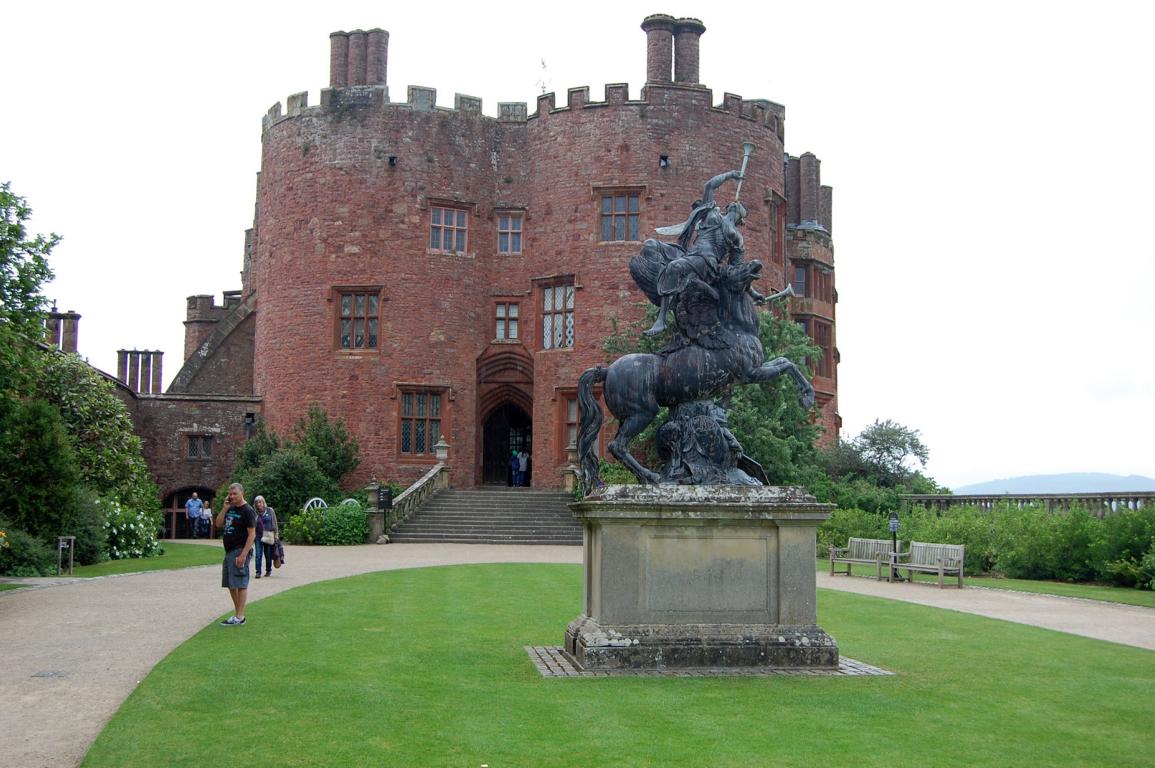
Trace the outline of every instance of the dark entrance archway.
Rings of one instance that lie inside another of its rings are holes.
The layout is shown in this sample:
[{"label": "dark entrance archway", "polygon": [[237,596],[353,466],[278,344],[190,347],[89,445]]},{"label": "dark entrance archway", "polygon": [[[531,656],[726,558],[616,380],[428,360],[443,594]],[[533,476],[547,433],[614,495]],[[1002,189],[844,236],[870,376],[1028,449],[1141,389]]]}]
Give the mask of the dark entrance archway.
[{"label": "dark entrance archway", "polygon": [[[164,516],[164,530],[163,537],[168,539],[185,538],[197,538],[198,529],[194,529],[187,517],[185,504],[191,496],[193,492],[197,492],[199,497],[205,505],[212,507],[214,516],[218,510],[213,502],[216,494],[216,490],[202,486],[188,486],[169,493],[164,496],[163,506]],[[208,525],[208,535],[211,536],[212,526]],[[203,534],[206,529],[202,528],[199,532]]]},{"label": "dark entrance archway", "polygon": [[[485,421],[483,428],[483,450],[482,483],[507,485],[511,482],[510,459],[512,450],[531,452],[532,440],[532,419],[527,413],[515,404],[507,402],[493,410]],[[527,472],[526,485],[530,484],[531,467]]]}]

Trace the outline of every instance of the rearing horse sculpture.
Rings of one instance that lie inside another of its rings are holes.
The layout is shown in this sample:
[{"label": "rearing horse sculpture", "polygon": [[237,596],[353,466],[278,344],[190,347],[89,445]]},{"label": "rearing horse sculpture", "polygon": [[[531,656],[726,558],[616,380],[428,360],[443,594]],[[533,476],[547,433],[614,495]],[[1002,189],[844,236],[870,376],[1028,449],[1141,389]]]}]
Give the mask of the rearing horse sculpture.
[{"label": "rearing horse sculpture", "polygon": [[603,383],[604,402],[620,424],[608,448],[611,454],[631,470],[641,483],[659,483],[662,476],[639,463],[628,450],[631,442],[653,421],[661,407],[721,397],[735,385],[768,383],[785,373],[792,377],[801,391],[801,404],[808,410],[815,402],[814,388],[795,364],[783,356],[767,362],[760,338],[758,313],[748,291],[763,269],[761,262],[754,260],[721,267],[712,291],[718,293],[699,302],[707,308],[705,316],[715,322],[703,322],[700,309],[697,319],[699,334],[693,344],[683,336],[678,343],[657,353],[634,353],[623,356],[605,368],[600,366],[586,370],[579,379],[578,397],[580,414],[578,448],[586,492],[598,477],[597,436],[603,421],[602,410],[593,394],[593,385]]}]

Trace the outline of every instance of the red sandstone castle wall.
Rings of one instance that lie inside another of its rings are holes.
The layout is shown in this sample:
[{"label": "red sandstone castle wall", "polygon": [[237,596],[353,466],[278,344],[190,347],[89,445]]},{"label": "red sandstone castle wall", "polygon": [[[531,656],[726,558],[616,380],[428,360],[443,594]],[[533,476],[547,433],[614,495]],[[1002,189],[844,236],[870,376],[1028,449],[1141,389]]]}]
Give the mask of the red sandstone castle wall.
[{"label": "red sandstone castle wall", "polygon": [[[612,320],[638,320],[647,300],[635,286],[628,272],[628,261],[639,251],[639,242],[600,243],[598,216],[601,192],[619,189],[640,191],[639,238],[655,237],[654,229],[684,221],[710,176],[740,166],[743,142],[752,141],[758,146],[749,166],[742,196],[750,215],[744,232],[749,257],[768,261],[764,285],[782,287],[782,265],[769,263],[769,191],[782,191],[782,143],[775,123],[748,106],[745,118],[740,100],[729,100],[730,111],[713,109],[708,89],[648,85],[646,102],[626,102],[625,86],[609,86],[606,103],[581,107],[588,99],[585,89],[570,91],[570,109],[554,109],[549,99],[539,100],[537,117],[529,122],[529,155],[533,219],[530,238],[536,256],[530,270],[533,277],[573,273],[576,285],[577,331],[573,350],[541,351],[536,326],[528,342],[537,351],[533,416],[535,425],[557,422],[557,389],[573,389],[582,370],[607,360],[601,344],[613,329]],[[535,455],[555,458],[564,451],[558,429],[535,429]],[[716,197],[723,206],[732,199],[734,184],[727,184]],[[540,291],[530,296],[533,315],[540,313]]]},{"label": "red sandstone castle wall", "polygon": [[[586,89],[571,91],[570,107],[557,109],[545,98],[528,122],[493,120],[471,110],[429,110],[410,105],[335,106],[332,94],[327,106],[273,122],[266,131],[259,187],[255,281],[259,316],[255,341],[255,383],[271,427],[285,432],[312,402],[345,419],[361,446],[363,463],[357,479],[415,479],[433,462],[400,456],[397,443],[398,384],[446,387],[449,397],[443,427],[452,449],[453,483],[478,483],[481,413],[477,399],[477,360],[491,345],[493,296],[517,297],[521,304],[521,343],[532,358],[535,485],[560,486],[559,389],[572,390],[581,371],[606,359],[600,347],[614,319],[637,319],[643,301],[626,268],[640,243],[600,243],[599,207],[602,190],[629,189],[641,192],[639,238],[652,236],[654,228],[683,220],[711,174],[739,166],[743,141],[757,144],[742,194],[750,213],[745,234],[750,257],[769,257],[769,193],[784,190],[779,122],[759,107],[728,96],[724,110],[713,108],[707,89],[650,86],[647,102],[627,102],[624,86],[611,86],[607,104],[589,104]],[[334,329],[334,286],[385,286],[379,350],[337,350]],[[543,350],[540,337],[541,285],[558,274],[575,276],[575,343],[573,349]],[[468,253],[451,255],[428,252],[429,205],[442,200],[470,205]],[[520,257],[496,254],[495,209],[525,208],[525,249]],[[782,287],[781,263],[768,263],[766,288]],[[723,205],[733,196],[731,185],[718,193]]]}]

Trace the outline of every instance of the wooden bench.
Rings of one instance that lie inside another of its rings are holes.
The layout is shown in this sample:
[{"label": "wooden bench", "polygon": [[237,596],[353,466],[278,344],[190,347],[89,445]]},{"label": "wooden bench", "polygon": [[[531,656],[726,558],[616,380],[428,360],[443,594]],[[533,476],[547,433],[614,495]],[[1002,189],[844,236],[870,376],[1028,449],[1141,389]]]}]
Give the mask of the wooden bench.
[{"label": "wooden bench", "polygon": [[883,568],[888,569],[888,579],[893,545],[891,540],[868,539],[851,537],[845,548],[830,547],[830,556],[831,576],[841,572],[836,571],[836,563],[842,563],[846,565],[845,575],[852,575],[852,564],[873,565],[876,569],[876,577],[880,580],[884,577]]},{"label": "wooden bench", "polygon": [[940,588],[944,587],[944,576],[949,575],[957,575],[959,589],[963,587],[963,574],[965,558],[965,545],[927,543],[911,541],[909,551],[894,553],[892,566],[894,575],[901,570],[906,570],[912,579],[914,572],[937,573]]}]

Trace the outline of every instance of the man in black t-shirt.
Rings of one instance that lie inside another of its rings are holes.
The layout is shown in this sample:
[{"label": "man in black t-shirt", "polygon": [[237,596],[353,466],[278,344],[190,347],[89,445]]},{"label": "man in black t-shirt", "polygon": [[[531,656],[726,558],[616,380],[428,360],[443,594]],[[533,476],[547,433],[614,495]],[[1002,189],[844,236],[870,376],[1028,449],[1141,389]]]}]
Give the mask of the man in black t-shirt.
[{"label": "man in black t-shirt", "polygon": [[226,552],[222,567],[222,586],[228,589],[234,605],[235,615],[221,622],[225,626],[244,625],[250,562],[255,538],[256,516],[254,509],[245,501],[243,488],[238,482],[229,486],[227,504],[223,506],[215,521],[215,526],[223,531],[223,544]]}]

